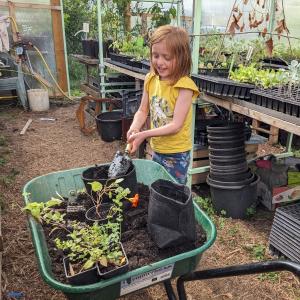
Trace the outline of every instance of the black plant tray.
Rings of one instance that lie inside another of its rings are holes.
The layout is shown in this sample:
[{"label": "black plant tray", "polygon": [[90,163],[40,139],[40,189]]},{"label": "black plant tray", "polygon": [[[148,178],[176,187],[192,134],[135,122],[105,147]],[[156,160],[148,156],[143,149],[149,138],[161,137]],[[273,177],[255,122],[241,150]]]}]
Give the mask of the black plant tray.
[{"label": "black plant tray", "polygon": [[266,90],[258,89],[252,90],[250,93],[251,97],[250,101],[255,104],[264,107],[283,113],[291,116],[300,117],[300,91],[297,98],[296,94],[294,99],[288,97],[280,92],[278,88],[271,89],[264,89]]},{"label": "black plant tray", "polygon": [[128,70],[141,74],[146,74],[150,71],[145,69],[139,68],[137,68],[129,65],[129,60],[125,63],[120,62],[112,60],[107,60],[107,62],[110,62],[112,64]]},{"label": "black plant tray", "polygon": [[247,84],[243,83],[239,83],[229,79],[225,78],[205,75],[199,75],[193,74],[192,77],[196,84],[200,89],[208,94],[225,97],[233,97],[244,100],[250,100],[250,89],[254,89],[254,85]]},{"label": "black plant tray", "polygon": [[124,55],[125,54],[114,53],[110,53],[110,59],[115,62],[119,62],[124,64],[128,64],[126,63],[133,58],[132,56]]},{"label": "black plant tray", "polygon": [[137,90],[133,91],[124,91],[122,95],[123,116],[124,117],[129,118],[133,117],[135,113],[138,109],[141,101],[143,91],[141,90]]},{"label": "black plant tray", "polygon": [[227,78],[229,74],[229,68],[217,68],[213,69],[207,68],[199,68],[198,71],[199,74],[202,75],[216,76],[220,77]]}]

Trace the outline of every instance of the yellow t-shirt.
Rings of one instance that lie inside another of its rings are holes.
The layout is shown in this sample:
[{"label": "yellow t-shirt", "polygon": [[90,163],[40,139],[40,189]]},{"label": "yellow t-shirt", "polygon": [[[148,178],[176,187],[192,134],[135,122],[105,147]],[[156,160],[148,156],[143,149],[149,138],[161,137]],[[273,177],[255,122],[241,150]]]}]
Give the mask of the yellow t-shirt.
[{"label": "yellow t-shirt", "polygon": [[[192,79],[186,76],[178,80],[174,85],[170,85],[167,81],[161,81],[158,75],[152,73],[148,73],[145,79],[144,88],[148,92],[149,98],[151,128],[157,128],[165,125],[172,121],[177,98],[179,94],[179,89],[189,89],[193,91],[192,99],[195,100],[199,94],[198,88],[192,80]],[[151,138],[150,145],[155,152],[168,154],[188,151],[192,149],[191,127],[192,119],[192,107],[191,107],[184,122],[183,126],[179,132],[175,134],[164,136]]]}]

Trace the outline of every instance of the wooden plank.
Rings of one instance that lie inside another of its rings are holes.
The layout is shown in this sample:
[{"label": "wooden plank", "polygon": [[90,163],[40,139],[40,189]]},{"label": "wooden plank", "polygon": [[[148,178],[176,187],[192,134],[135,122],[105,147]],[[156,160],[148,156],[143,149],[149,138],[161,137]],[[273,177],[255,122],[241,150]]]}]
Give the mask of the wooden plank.
[{"label": "wooden plank", "polygon": [[100,92],[91,87],[86,84],[81,84],[80,87],[80,89],[88,95],[94,96],[96,98],[101,98],[100,93]]},{"label": "wooden plank", "polygon": [[[57,75],[58,76],[57,80],[60,87],[64,92],[68,91],[67,77],[66,70],[65,53],[64,44],[63,27],[62,20],[61,11],[57,10],[53,10],[51,11],[52,19],[52,27],[54,47],[55,51],[55,55]],[[51,5],[55,6],[59,6],[60,4],[60,0],[51,0]]]},{"label": "wooden plank", "polygon": [[[60,5],[56,6],[49,5],[45,4],[41,4],[25,3],[18,3],[14,2],[14,6],[18,8],[23,8],[40,9],[48,9],[61,11],[61,9]],[[0,7],[9,7],[9,3],[6,1],[0,1]]]},{"label": "wooden plank", "polygon": [[244,101],[236,99],[228,99],[226,100],[205,94],[202,94],[201,99],[205,101],[222,107],[229,110],[232,109],[232,111],[239,113],[252,118],[270,125],[284,130],[300,136],[300,118],[293,117],[270,109],[266,108]]},{"label": "wooden plank", "polygon": [[26,131],[32,122],[32,119],[31,118],[29,119],[28,120],[23,128],[20,133],[20,135],[24,135]]},{"label": "wooden plank", "polygon": [[105,66],[110,68],[121,73],[125,74],[138,79],[143,80],[145,79],[145,75],[125,69],[115,65],[108,62],[104,62],[104,64]]},{"label": "wooden plank", "polygon": [[87,65],[96,66],[99,64],[99,59],[91,58],[87,56],[78,54],[71,54],[71,58],[72,57],[79,62]]}]

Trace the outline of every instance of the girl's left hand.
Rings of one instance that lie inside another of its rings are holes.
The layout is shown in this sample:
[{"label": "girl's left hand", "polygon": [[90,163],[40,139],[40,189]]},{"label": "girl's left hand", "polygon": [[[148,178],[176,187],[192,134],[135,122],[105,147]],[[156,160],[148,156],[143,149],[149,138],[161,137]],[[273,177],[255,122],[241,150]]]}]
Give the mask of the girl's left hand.
[{"label": "girl's left hand", "polygon": [[144,133],[143,132],[140,132],[136,133],[132,133],[129,138],[128,141],[132,146],[131,150],[130,151],[131,154],[136,152],[138,148],[145,139],[146,138]]}]

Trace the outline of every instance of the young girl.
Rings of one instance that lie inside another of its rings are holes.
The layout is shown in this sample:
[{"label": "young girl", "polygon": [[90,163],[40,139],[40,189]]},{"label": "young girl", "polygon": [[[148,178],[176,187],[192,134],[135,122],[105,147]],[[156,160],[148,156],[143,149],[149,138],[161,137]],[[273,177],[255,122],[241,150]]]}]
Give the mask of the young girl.
[{"label": "young girl", "polygon": [[[192,118],[192,101],[198,96],[199,92],[197,87],[193,81],[189,78],[191,67],[191,54],[189,44],[189,38],[187,32],[182,28],[166,25],[158,28],[152,35],[150,39],[151,71],[146,75],[143,94],[140,106],[127,133],[128,142],[132,144],[131,153],[134,153],[142,142],[147,138],[151,138],[150,143],[154,153],[153,160],[164,166],[169,173],[180,183],[185,184],[187,177],[187,172],[190,161],[190,152],[192,148],[191,128]],[[150,116],[151,126],[149,130],[139,132],[147,118],[150,110]]]}]

